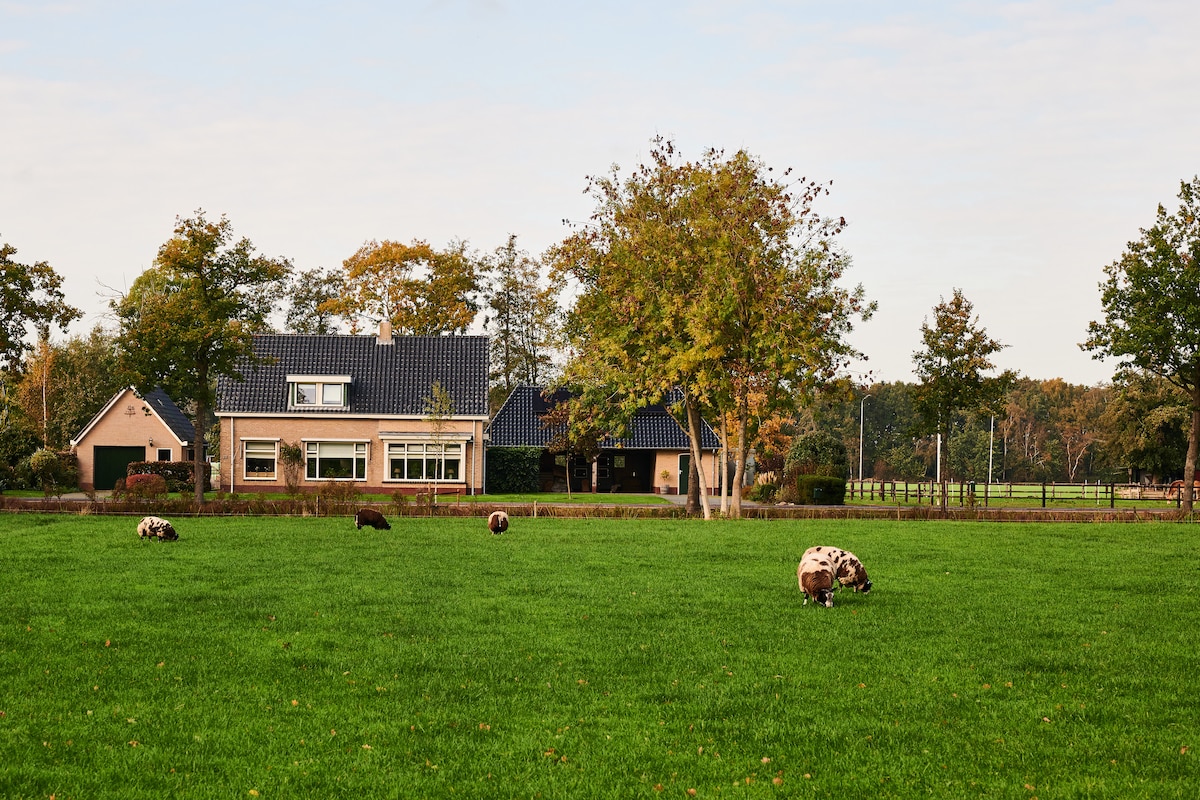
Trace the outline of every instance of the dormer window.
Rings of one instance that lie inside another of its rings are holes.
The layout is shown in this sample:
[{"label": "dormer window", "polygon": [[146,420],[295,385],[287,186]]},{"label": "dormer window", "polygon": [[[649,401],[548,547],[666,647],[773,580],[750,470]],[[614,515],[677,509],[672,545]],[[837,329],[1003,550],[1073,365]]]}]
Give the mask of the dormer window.
[{"label": "dormer window", "polygon": [[296,409],[335,409],[348,407],[348,390],[352,377],[339,375],[321,376],[296,376],[288,375],[289,407]]}]

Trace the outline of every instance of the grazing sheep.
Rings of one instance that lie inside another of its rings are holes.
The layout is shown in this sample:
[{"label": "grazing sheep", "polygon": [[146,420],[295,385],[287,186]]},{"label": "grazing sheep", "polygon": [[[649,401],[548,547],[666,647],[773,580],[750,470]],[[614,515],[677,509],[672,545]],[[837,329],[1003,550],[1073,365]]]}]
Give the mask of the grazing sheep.
[{"label": "grazing sheep", "polygon": [[805,551],[803,558],[807,558],[811,556],[824,556],[829,559],[841,586],[849,586],[856,592],[868,593],[872,587],[872,583],[869,579],[866,571],[860,560],[852,553],[839,548],[826,546],[814,546]]},{"label": "grazing sheep", "polygon": [[174,541],[178,539],[178,535],[170,522],[164,519],[154,516],[146,516],[138,524],[137,531],[140,538],[155,538],[166,541]]},{"label": "grazing sheep", "polygon": [[369,508],[365,508],[357,511],[355,515],[355,521],[356,529],[360,529],[364,526],[368,526],[380,530],[390,530],[391,527],[384,516],[379,511]]},{"label": "grazing sheep", "polygon": [[797,574],[799,586],[804,595],[804,606],[811,597],[816,604],[831,608],[833,604],[833,595],[835,588],[835,576],[834,569],[829,558],[823,555],[816,554],[810,555],[806,554],[799,564]]},{"label": "grazing sheep", "polygon": [[509,524],[509,519],[506,512],[497,510],[493,512],[488,519],[488,529],[493,534],[501,534],[507,531]]}]

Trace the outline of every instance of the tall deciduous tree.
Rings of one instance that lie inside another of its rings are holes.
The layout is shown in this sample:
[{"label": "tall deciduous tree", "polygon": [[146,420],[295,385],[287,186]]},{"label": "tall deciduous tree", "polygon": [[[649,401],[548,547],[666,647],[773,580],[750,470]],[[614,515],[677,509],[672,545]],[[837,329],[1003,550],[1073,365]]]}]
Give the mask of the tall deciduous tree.
[{"label": "tall deciduous tree", "polygon": [[195,408],[195,443],[194,466],[196,503],[203,503],[203,448],[208,418],[215,402],[215,382],[218,375],[239,376],[235,366],[239,359],[252,357],[252,333],[268,329],[267,316],[291,268],[287,259],[262,257],[246,237],[234,242],[232,225],[223,215],[218,222],[208,220],[202,210],[192,218],[178,220],[173,237],[160,247],[154,264],[134,281],[128,294],[112,303],[121,324],[120,339],[124,360],[140,390],[148,391],[159,385],[178,402],[191,401]]},{"label": "tall deciduous tree", "polygon": [[658,139],[647,163],[623,180],[617,167],[607,176],[591,178],[588,189],[598,204],[590,220],[551,252],[559,268],[578,280],[579,294],[568,319],[574,354],[567,371],[586,385],[610,387],[621,411],[627,415],[637,406],[659,402],[673,386],[683,390],[682,410],[691,443],[693,465],[701,464],[701,413],[732,420],[731,445],[737,466],[732,513],[740,513],[740,478],[760,420],[786,406],[857,354],[843,339],[856,315],[868,316],[873,307],[863,302],[861,288],[847,292],[836,285],[849,260],[832,245],[845,220],[821,218],[813,206],[828,187],[806,180],[776,179],[762,162],[742,150],[730,157],[711,149],[696,163],[678,160],[672,142]]},{"label": "tall deciduous tree", "polygon": [[341,270],[314,268],[296,273],[289,283],[286,294],[288,305],[286,313],[286,331],[298,334],[325,335],[337,333],[339,328],[338,315],[330,310],[331,301],[339,299],[344,291]]},{"label": "tall deciduous tree", "polygon": [[468,253],[465,242],[454,242],[444,250],[436,250],[425,242],[416,240],[408,244],[385,240],[368,242],[343,262],[343,289],[340,297],[321,304],[320,309],[338,314],[351,320],[352,330],[357,331],[363,321],[389,320],[394,332],[407,335],[434,335],[464,333],[472,323],[479,309],[476,295],[479,289],[477,260]]},{"label": "tall deciduous tree", "polygon": [[557,290],[546,278],[542,263],[517,246],[517,236],[510,235],[505,245],[497,249],[485,262],[488,281],[484,326],[490,335],[491,347],[491,382],[495,400],[501,401],[518,385],[545,385],[552,376],[559,335]]},{"label": "tall deciduous tree", "polygon": [[82,316],[82,312],[66,303],[62,288],[62,278],[46,261],[27,265],[11,260],[18,250],[7,243],[0,243],[0,370],[6,371],[16,369],[24,352],[31,347],[23,340],[31,326],[48,331],[50,326],[56,326],[65,331],[70,323]]},{"label": "tall deciduous tree", "polygon": [[917,397],[917,407],[926,431],[940,436],[939,448],[949,437],[951,421],[957,412],[992,411],[999,414],[1001,401],[1014,376],[1007,372],[995,377],[984,374],[996,368],[991,358],[1006,346],[989,337],[973,310],[973,306],[960,289],[955,289],[951,300],[942,299],[934,309],[934,323],[923,322],[921,330],[924,349],[914,353],[915,371],[921,382]]},{"label": "tall deciduous tree", "polygon": [[[1159,204],[1155,225],[1141,231],[1140,239],[1129,242],[1123,255],[1105,268],[1106,280],[1100,284],[1104,320],[1090,322],[1087,339],[1081,346],[1100,359],[1110,357],[1120,359],[1118,368],[1150,371],[1182,389],[1190,399],[1191,421],[1184,467],[1184,485],[1192,488],[1196,475],[1197,455],[1200,450],[1200,290],[1200,176],[1181,183],[1178,210],[1172,214]],[[1192,491],[1184,492],[1183,511],[1190,514],[1193,507]]]}]

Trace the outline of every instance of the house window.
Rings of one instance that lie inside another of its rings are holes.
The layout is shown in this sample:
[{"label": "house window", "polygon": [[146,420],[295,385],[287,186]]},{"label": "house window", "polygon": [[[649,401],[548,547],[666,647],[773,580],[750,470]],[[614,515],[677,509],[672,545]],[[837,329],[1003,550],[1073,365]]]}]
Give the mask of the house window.
[{"label": "house window", "polygon": [[289,396],[289,407],[294,408],[344,408],[348,405],[347,398],[347,390],[350,380],[350,376],[333,376],[311,377],[288,376]]},{"label": "house window", "polygon": [[387,447],[387,460],[388,480],[399,481],[460,481],[463,444],[459,443],[406,442],[404,443],[389,443]]},{"label": "house window", "polygon": [[307,462],[306,477],[311,480],[366,480],[367,442],[307,442],[306,447]]},{"label": "house window", "polygon": [[172,460],[172,450],[169,448],[157,448],[157,461],[162,462],[168,462]]},{"label": "house window", "polygon": [[244,477],[248,479],[255,479],[272,480],[276,478],[277,451],[277,443],[273,441],[244,441]]}]

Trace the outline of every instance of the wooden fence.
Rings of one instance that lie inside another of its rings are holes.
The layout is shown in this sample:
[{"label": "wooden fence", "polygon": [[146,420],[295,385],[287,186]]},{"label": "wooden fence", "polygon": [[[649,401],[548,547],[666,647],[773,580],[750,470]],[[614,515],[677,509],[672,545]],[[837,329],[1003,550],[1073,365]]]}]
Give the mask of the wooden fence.
[{"label": "wooden fence", "polygon": [[994,505],[1040,507],[1072,505],[1115,508],[1118,503],[1144,503],[1160,507],[1178,507],[1181,503],[1180,491],[1168,485],[1097,483],[991,483],[926,481],[922,482],[884,481],[869,479],[861,481],[853,480],[847,482],[847,501],[862,503],[880,502],[890,504],[973,507]]}]

